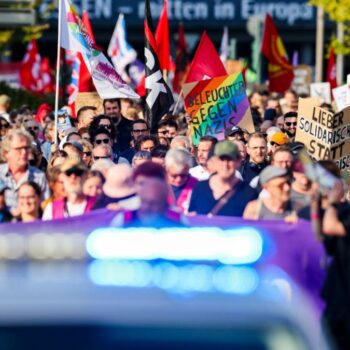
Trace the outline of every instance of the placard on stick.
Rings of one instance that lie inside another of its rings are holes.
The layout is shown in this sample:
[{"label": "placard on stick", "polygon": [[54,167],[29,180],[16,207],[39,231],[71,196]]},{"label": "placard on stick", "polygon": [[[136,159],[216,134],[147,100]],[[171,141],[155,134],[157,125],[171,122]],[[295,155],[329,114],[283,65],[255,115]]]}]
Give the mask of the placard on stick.
[{"label": "placard on stick", "polygon": [[347,108],[335,114],[321,108],[315,103],[314,99],[300,99],[298,107],[298,118],[296,136],[295,140],[304,143],[311,157],[317,160],[326,159],[335,160],[340,169],[350,168],[350,107]]},{"label": "placard on stick", "polygon": [[201,137],[207,135],[215,136],[220,140],[224,139],[225,130],[231,128],[236,125],[251,132],[254,132],[254,126],[250,109],[250,105],[246,93],[244,81],[241,73],[237,73],[231,75],[185,84],[183,88],[187,115],[191,117],[192,121],[191,126],[191,134],[194,145],[198,144]]},{"label": "placard on stick", "polygon": [[77,94],[77,95],[75,103],[75,111],[77,112],[81,107],[86,106],[93,106],[97,108],[97,114],[103,114],[104,112],[103,106],[103,102],[102,100],[97,93],[98,92],[81,92]]}]

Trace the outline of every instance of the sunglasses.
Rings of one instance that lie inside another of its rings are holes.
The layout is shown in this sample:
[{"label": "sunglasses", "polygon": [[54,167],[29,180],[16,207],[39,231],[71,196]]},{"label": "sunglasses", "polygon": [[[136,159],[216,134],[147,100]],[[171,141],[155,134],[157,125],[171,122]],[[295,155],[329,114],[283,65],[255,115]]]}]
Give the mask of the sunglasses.
[{"label": "sunglasses", "polygon": [[273,141],[272,141],[270,142],[271,146],[279,146],[281,145]]},{"label": "sunglasses", "polygon": [[96,161],[100,159],[110,159],[110,156],[95,156],[92,158]]},{"label": "sunglasses", "polygon": [[28,130],[36,131],[40,128],[36,126],[35,126],[33,127],[28,127]]},{"label": "sunglasses", "polygon": [[11,126],[7,123],[0,123],[0,127],[6,129],[7,129]]},{"label": "sunglasses", "polygon": [[95,143],[99,145],[103,143],[106,144],[107,144],[111,141],[107,138],[103,139],[95,140]]},{"label": "sunglasses", "polygon": [[65,175],[69,177],[74,174],[75,176],[80,177],[84,174],[84,170],[79,168],[72,168],[70,169],[69,169],[65,171]]},{"label": "sunglasses", "polygon": [[159,134],[163,134],[164,135],[169,133],[169,131],[167,130],[163,130],[165,131],[158,131]]},{"label": "sunglasses", "polygon": [[133,130],[133,133],[142,133],[148,131],[148,129],[137,129],[139,130],[135,129],[137,130]]},{"label": "sunglasses", "polygon": [[294,125],[292,126],[297,126],[297,122],[286,122],[286,124],[285,122],[286,126],[289,126],[287,127]]},{"label": "sunglasses", "polygon": [[83,152],[84,155],[88,157],[91,157],[92,153],[93,152],[89,151],[87,152]]}]

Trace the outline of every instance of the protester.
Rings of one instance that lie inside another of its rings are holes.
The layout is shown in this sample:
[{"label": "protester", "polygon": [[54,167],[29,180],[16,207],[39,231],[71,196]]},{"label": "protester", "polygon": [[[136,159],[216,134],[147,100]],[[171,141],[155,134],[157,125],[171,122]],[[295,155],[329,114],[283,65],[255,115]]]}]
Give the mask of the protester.
[{"label": "protester", "polygon": [[255,133],[250,136],[247,145],[247,150],[248,156],[246,160],[240,170],[241,175],[246,182],[250,183],[253,179],[258,177],[260,173],[268,164],[266,159],[267,153],[267,145],[265,137],[260,133]]},{"label": "protester", "polygon": [[210,136],[205,136],[200,139],[197,149],[196,161],[198,165],[190,169],[189,172],[191,176],[199,180],[207,180],[211,174],[208,170],[207,165],[209,158],[210,151],[214,148],[217,142],[217,138]]},{"label": "protester", "polygon": [[20,185],[18,192],[18,208],[16,217],[13,219],[17,222],[29,222],[34,221],[40,219],[42,214],[40,205],[41,201],[41,190],[38,184],[32,181],[28,181]]},{"label": "protester", "polygon": [[246,219],[258,220],[262,219],[273,220],[289,219],[293,216],[296,217],[292,204],[290,196],[291,188],[291,176],[288,169],[271,165],[266,167],[260,174],[259,179],[262,188],[266,191],[267,195],[262,198],[249,202],[245,209],[243,216]]},{"label": "protester", "polygon": [[96,201],[100,198],[103,192],[102,189],[103,185],[105,181],[103,174],[98,171],[88,171],[84,180],[83,187],[83,191],[84,195],[91,197],[95,197]]},{"label": "protester", "polygon": [[294,142],[296,133],[297,123],[297,113],[295,112],[289,112],[284,115],[284,124],[283,128],[285,133],[286,133],[290,140],[290,142]]},{"label": "protester", "polygon": [[277,148],[272,155],[271,160],[271,165],[273,165],[277,167],[283,167],[281,168],[291,169],[293,165],[294,159],[293,154],[289,147],[285,146],[280,146],[282,147]]},{"label": "protester", "polygon": [[91,167],[93,159],[92,158],[92,154],[93,146],[90,142],[86,140],[82,140],[81,143],[81,144],[83,148],[83,152],[82,159],[86,166],[89,168]]},{"label": "protester", "polygon": [[159,145],[158,141],[156,137],[152,135],[148,135],[150,136],[140,136],[137,141],[135,146],[135,150],[138,151],[146,151],[151,152]]},{"label": "protester", "polygon": [[171,187],[175,201],[176,205],[181,212],[187,213],[192,192],[195,185],[197,184],[198,180],[189,174],[189,170],[192,165],[192,158],[190,153],[184,149],[170,149],[165,158],[165,168],[167,173],[167,177],[168,183]]},{"label": "protester", "polygon": [[145,162],[152,159],[151,153],[147,151],[139,151],[137,152],[136,152],[132,159],[132,167],[134,168],[143,163],[144,162]]},{"label": "protester", "polygon": [[242,216],[244,210],[247,203],[256,198],[258,193],[246,183],[239,180],[235,175],[240,163],[240,154],[237,146],[233,143],[229,141],[222,141],[216,144],[214,153],[217,158],[217,172],[206,181],[200,181],[194,188],[192,194],[189,208],[189,212],[198,214],[211,215]]},{"label": "protester", "polygon": [[90,125],[94,117],[96,116],[97,112],[97,108],[93,106],[83,106],[77,111],[78,129],[84,127],[88,128]]},{"label": "protester", "polygon": [[32,137],[27,132],[16,129],[10,131],[6,137],[2,142],[2,146],[3,156],[7,163],[0,165],[0,178],[5,184],[8,189],[5,193],[6,202],[10,209],[16,209],[18,204],[18,191],[20,186],[27,181],[32,181],[38,184],[42,195],[42,199],[45,199],[49,197],[49,189],[45,174],[40,170],[29,165],[29,155],[31,148]]},{"label": "protester", "polygon": [[184,226],[181,215],[169,210],[168,197],[168,187],[167,182],[159,178],[151,177],[144,178],[143,184],[137,192],[140,199],[140,205],[139,209],[132,211],[127,211],[117,215],[110,224],[113,226],[134,227],[151,227],[155,228],[170,227],[179,227]]},{"label": "protester", "polygon": [[0,116],[0,141],[2,141],[10,129],[10,124],[5,118]]},{"label": "protester", "polygon": [[5,95],[0,95],[0,117],[2,117],[8,122],[10,122],[9,114],[8,112],[10,108],[11,103],[11,99],[9,96]]},{"label": "protester", "polygon": [[4,223],[11,222],[13,218],[6,204],[5,196],[5,192],[7,189],[6,185],[5,184],[1,179],[0,181],[0,223]]},{"label": "protester", "polygon": [[118,164],[112,166],[107,172],[106,176],[106,180],[103,186],[103,192],[101,196],[97,201],[94,208],[107,208],[113,210],[117,210],[124,209],[133,210],[139,208],[139,199],[136,193],[136,189],[133,180],[132,176],[133,172],[130,165],[124,164]]},{"label": "protester", "polygon": [[81,161],[76,158],[68,158],[62,166],[61,168],[63,175],[63,183],[66,197],[57,199],[47,205],[43,214],[43,220],[48,220],[81,215],[90,211],[95,203],[95,198],[86,196],[83,192],[83,186],[87,173],[87,168]]},{"label": "protester", "polygon": [[229,129],[226,129],[225,132],[225,139],[228,140],[232,141],[239,140],[244,140],[244,134],[243,130],[239,127],[238,126],[234,126]]}]

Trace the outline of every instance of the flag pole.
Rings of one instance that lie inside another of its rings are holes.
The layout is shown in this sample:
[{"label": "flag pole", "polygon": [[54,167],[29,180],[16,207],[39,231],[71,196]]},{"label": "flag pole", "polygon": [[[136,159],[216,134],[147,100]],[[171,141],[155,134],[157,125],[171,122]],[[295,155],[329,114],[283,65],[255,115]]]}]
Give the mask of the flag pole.
[{"label": "flag pole", "polygon": [[55,144],[58,144],[58,116],[59,94],[59,89],[60,67],[60,61],[61,57],[60,53],[61,39],[61,1],[63,0],[58,0],[58,31],[57,48],[57,52],[56,73],[56,77],[55,98],[55,119],[54,123],[55,139],[54,138]]},{"label": "flag pole", "polygon": [[183,89],[181,89],[180,94],[179,93],[178,98],[173,110],[173,114],[176,115],[180,100],[181,96],[182,98],[183,93]]}]

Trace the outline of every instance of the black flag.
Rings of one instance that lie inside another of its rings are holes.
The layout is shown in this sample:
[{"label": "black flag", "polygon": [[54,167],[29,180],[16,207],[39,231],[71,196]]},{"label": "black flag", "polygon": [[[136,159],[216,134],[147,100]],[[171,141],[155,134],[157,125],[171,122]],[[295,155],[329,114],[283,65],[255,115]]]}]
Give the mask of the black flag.
[{"label": "black flag", "polygon": [[155,132],[159,120],[168,112],[174,101],[172,94],[168,86],[164,80],[160,67],[156,43],[154,36],[153,26],[149,0],[145,0],[145,19],[144,23],[145,39],[145,63],[146,61],[145,70],[146,76],[145,81],[147,110],[146,111],[147,117],[151,130]]}]

